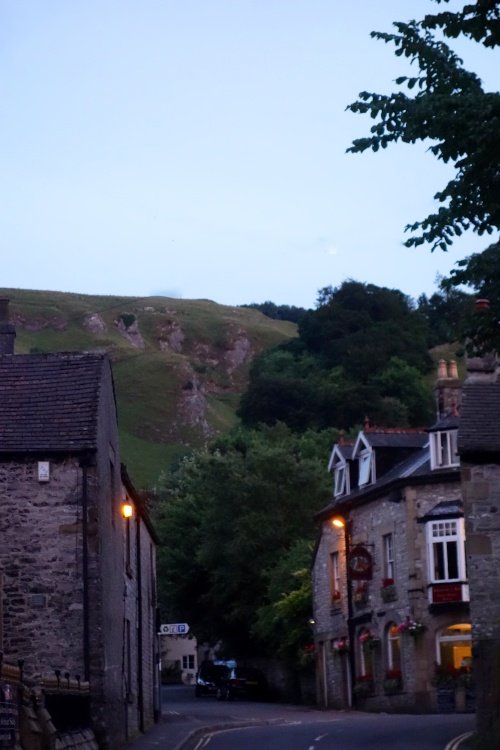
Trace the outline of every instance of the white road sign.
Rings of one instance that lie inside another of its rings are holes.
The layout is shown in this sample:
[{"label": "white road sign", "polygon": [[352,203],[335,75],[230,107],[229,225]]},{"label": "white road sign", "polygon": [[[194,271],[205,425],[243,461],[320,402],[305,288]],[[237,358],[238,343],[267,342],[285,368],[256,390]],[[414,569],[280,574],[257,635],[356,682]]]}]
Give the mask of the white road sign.
[{"label": "white road sign", "polygon": [[164,624],[160,625],[160,635],[174,635],[187,634],[189,631],[189,625],[186,623],[176,623],[174,624]]}]

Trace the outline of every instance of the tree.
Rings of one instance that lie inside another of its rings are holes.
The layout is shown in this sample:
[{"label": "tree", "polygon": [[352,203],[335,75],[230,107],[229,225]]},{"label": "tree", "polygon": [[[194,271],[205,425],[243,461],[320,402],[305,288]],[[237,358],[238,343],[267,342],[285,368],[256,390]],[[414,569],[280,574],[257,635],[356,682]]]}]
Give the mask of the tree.
[{"label": "tree", "polygon": [[263,303],[253,303],[240,305],[240,307],[258,310],[268,317],[273,319],[290,321],[296,323],[298,323],[305,313],[306,309],[301,307],[286,305],[277,305],[271,301],[266,301]]},{"label": "tree", "polygon": [[350,279],[335,288],[327,287],[319,291],[317,309],[306,314],[299,325],[299,335],[308,351],[318,356],[325,367],[341,366],[347,374],[358,382],[365,383],[384,369],[391,356],[398,356],[424,373],[431,365],[427,349],[425,324],[410,298],[398,290],[363,283]]},{"label": "tree", "polygon": [[[424,398],[419,409],[414,405],[424,394],[423,375],[429,371],[431,364],[427,343],[429,336],[427,320],[410,299],[400,291],[349,280],[336,288],[326,287],[319,292],[317,309],[306,313],[299,325],[299,337],[273,350],[266,352],[253,363],[247,390],[241,401],[239,414],[246,425],[255,426],[260,423],[272,424],[281,420],[298,432],[308,429],[325,429],[331,426],[348,430],[369,416],[379,424],[387,426],[420,426],[426,423],[428,397]],[[405,377],[381,377],[390,365],[392,358],[398,358],[410,368]],[[399,384],[402,393],[396,392]]]},{"label": "tree", "polygon": [[453,165],[456,175],[434,197],[441,207],[424,219],[408,225],[405,230],[415,233],[404,243],[409,247],[431,242],[431,248],[447,249],[455,238],[470,228],[479,235],[500,229],[500,93],[485,91],[478,76],[462,68],[462,61],[439,36],[440,31],[448,40],[462,35],[490,47],[500,45],[500,12],[497,1],[483,0],[475,4],[466,4],[460,12],[445,12],[426,15],[422,21],[394,22],[397,33],[372,32],[371,36],[395,46],[397,56],[405,56],[420,69],[417,75],[397,77],[396,84],[402,88],[389,96],[361,91],[358,100],[349,106],[350,111],[369,115],[377,122],[370,128],[371,136],[354,140],[348,151],[360,153],[370,149],[376,151],[393,143],[431,142],[429,150],[444,163]]},{"label": "tree", "polygon": [[441,280],[441,286],[446,294],[452,294],[465,285],[474,290],[476,297],[488,300],[488,305],[482,309],[476,311],[471,303],[467,308],[466,314],[460,319],[460,334],[461,340],[466,341],[466,347],[470,354],[482,354],[493,351],[500,352],[500,334],[498,322],[500,318],[500,243],[495,243],[481,253],[476,253],[458,262],[457,268],[452,270],[449,277]]},{"label": "tree", "polygon": [[[326,504],[330,497],[329,477],[325,467],[325,459],[337,434],[330,430],[321,435],[310,433],[297,437],[284,425],[278,424],[273,427],[256,430],[237,430],[215,442],[208,451],[199,451],[182,463],[175,474],[164,476],[162,492],[163,499],[157,512],[157,527],[163,543],[159,555],[160,600],[166,616],[189,623],[198,639],[214,642],[222,638],[231,656],[245,656],[257,652],[262,653],[272,645],[259,640],[252,629],[261,607],[272,604],[273,589],[270,585],[274,570],[301,538],[310,541],[314,533],[314,513]],[[290,590],[296,589],[296,581],[288,579]],[[279,596],[288,592],[280,589]]]},{"label": "tree", "polygon": [[440,282],[440,289],[429,297],[423,294],[418,298],[418,310],[427,322],[428,330],[428,336],[427,341],[429,348],[442,344],[463,341],[464,322],[470,315],[474,305],[473,296],[460,288],[455,288],[449,284],[448,280],[443,278]]}]

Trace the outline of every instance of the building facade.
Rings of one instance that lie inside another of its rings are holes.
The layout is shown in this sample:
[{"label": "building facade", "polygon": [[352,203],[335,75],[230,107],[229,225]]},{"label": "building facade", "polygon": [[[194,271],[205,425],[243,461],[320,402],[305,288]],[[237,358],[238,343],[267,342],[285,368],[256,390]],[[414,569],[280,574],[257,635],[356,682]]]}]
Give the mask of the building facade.
[{"label": "building facade", "polygon": [[474,649],[473,665],[477,683],[477,719],[478,745],[485,750],[498,747],[500,742],[500,542],[500,362],[496,354],[480,358],[471,358],[468,362],[468,376],[464,386],[464,396],[460,422],[458,447],[460,452],[464,503],[466,515],[467,553],[471,593],[472,637]]},{"label": "building facade", "polygon": [[[110,362],[105,354],[85,353],[16,355],[11,351],[14,337],[3,307],[0,329],[0,556],[0,576],[2,583],[2,649],[8,662],[21,662],[25,682],[35,690],[44,685],[74,684],[88,689],[88,703],[76,711],[75,722],[89,723],[101,747],[118,747],[136,732],[146,728],[158,714],[158,663],[155,615],[155,536],[144,506],[121,467],[113,380]],[[123,518],[123,500],[131,499],[132,517]],[[57,689],[50,700],[57,714]]]},{"label": "building facade", "polygon": [[374,710],[401,711],[471,710],[473,699],[471,683],[471,632],[468,583],[465,559],[465,529],[457,447],[458,413],[461,395],[455,367],[441,362],[436,393],[439,410],[437,423],[427,431],[370,428],[367,424],[352,443],[334,445],[329,465],[333,481],[333,501],[317,515],[321,528],[313,565],[313,591],[317,672],[317,697],[319,706],[342,708],[356,706]]}]

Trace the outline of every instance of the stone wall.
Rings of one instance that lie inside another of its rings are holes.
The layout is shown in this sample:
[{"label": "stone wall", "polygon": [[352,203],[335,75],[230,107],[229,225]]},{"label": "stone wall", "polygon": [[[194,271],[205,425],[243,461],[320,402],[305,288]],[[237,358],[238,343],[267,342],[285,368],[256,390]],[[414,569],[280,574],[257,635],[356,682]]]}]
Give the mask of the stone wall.
[{"label": "stone wall", "polygon": [[50,481],[38,482],[38,464],[37,460],[7,461],[0,464],[0,564],[3,580],[3,649],[11,660],[24,659],[24,673],[30,679],[36,681],[57,669],[83,675],[82,588],[82,543],[81,470],[76,459],[69,458],[58,461],[50,461]]},{"label": "stone wall", "polygon": [[[371,654],[375,684],[374,696],[365,701],[366,707],[377,710],[432,710],[435,706],[434,691],[431,684],[436,658],[436,632],[457,620],[457,615],[444,608],[441,613],[430,613],[428,595],[427,551],[424,525],[416,522],[440,502],[457,498],[461,495],[458,474],[456,483],[439,483],[406,488],[399,497],[382,497],[350,510],[350,546],[362,545],[371,553],[373,564],[373,577],[367,584],[366,603],[353,603],[354,657],[358,673],[361,647],[357,639],[361,628],[366,628],[381,641]],[[348,706],[348,691],[345,685],[348,668],[347,656],[334,651],[335,642],[348,636],[348,617],[344,530],[336,529],[325,520],[313,568],[313,581],[315,636],[317,647],[317,692],[319,705],[341,708]],[[386,633],[390,624],[402,624],[408,617],[424,624],[427,629],[415,638],[406,633],[401,636],[401,667],[404,689],[397,694],[389,696],[384,693],[382,684],[387,666]],[[385,576],[383,562],[383,535],[393,534],[394,552],[394,579],[395,599],[385,602],[382,595],[382,580]],[[330,577],[330,554],[339,551],[341,588],[340,599],[332,603]],[[458,619],[468,623],[467,604]],[[359,582],[351,581],[353,592]]]},{"label": "stone wall", "polygon": [[466,546],[468,571],[471,587],[471,607],[474,666],[478,688],[477,727],[482,747],[486,750],[498,747],[500,732],[500,543],[500,463],[473,464],[462,461],[462,483],[466,516]]}]

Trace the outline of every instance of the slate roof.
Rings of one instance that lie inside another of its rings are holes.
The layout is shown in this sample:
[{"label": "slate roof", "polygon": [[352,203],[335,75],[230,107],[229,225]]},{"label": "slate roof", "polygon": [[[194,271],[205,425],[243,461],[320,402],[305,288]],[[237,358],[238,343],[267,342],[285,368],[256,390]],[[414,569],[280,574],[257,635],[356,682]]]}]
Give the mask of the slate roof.
[{"label": "slate roof", "polygon": [[460,418],[458,414],[451,414],[445,416],[441,418],[433,425],[429,428],[428,432],[435,432],[444,430],[457,429],[460,423]]},{"label": "slate roof", "polygon": [[458,499],[447,501],[442,501],[432,508],[423,519],[446,517],[451,516],[463,515],[463,504],[461,498],[456,498]]},{"label": "slate roof", "polygon": [[458,436],[458,447],[459,453],[498,453],[500,449],[500,383],[468,383],[464,385]]},{"label": "slate roof", "polygon": [[402,448],[421,448],[428,440],[428,436],[426,432],[422,430],[408,430],[393,428],[387,429],[371,429],[363,431],[363,435],[370,445],[375,448],[379,447]]},{"label": "slate roof", "polygon": [[96,449],[97,431],[98,399],[104,364],[107,360],[106,354],[91,353],[59,353],[55,354],[0,355],[0,453],[55,452],[76,452]]},{"label": "slate roof", "polygon": [[431,470],[429,446],[425,444],[416,450],[407,458],[397,464],[386,472],[373,483],[354,488],[350,493],[339,496],[318,512],[315,516],[318,520],[326,518],[337,508],[346,505],[354,505],[391,491],[395,488],[414,483],[424,483],[446,481],[459,481],[460,471],[458,467],[447,467],[437,470]]}]

